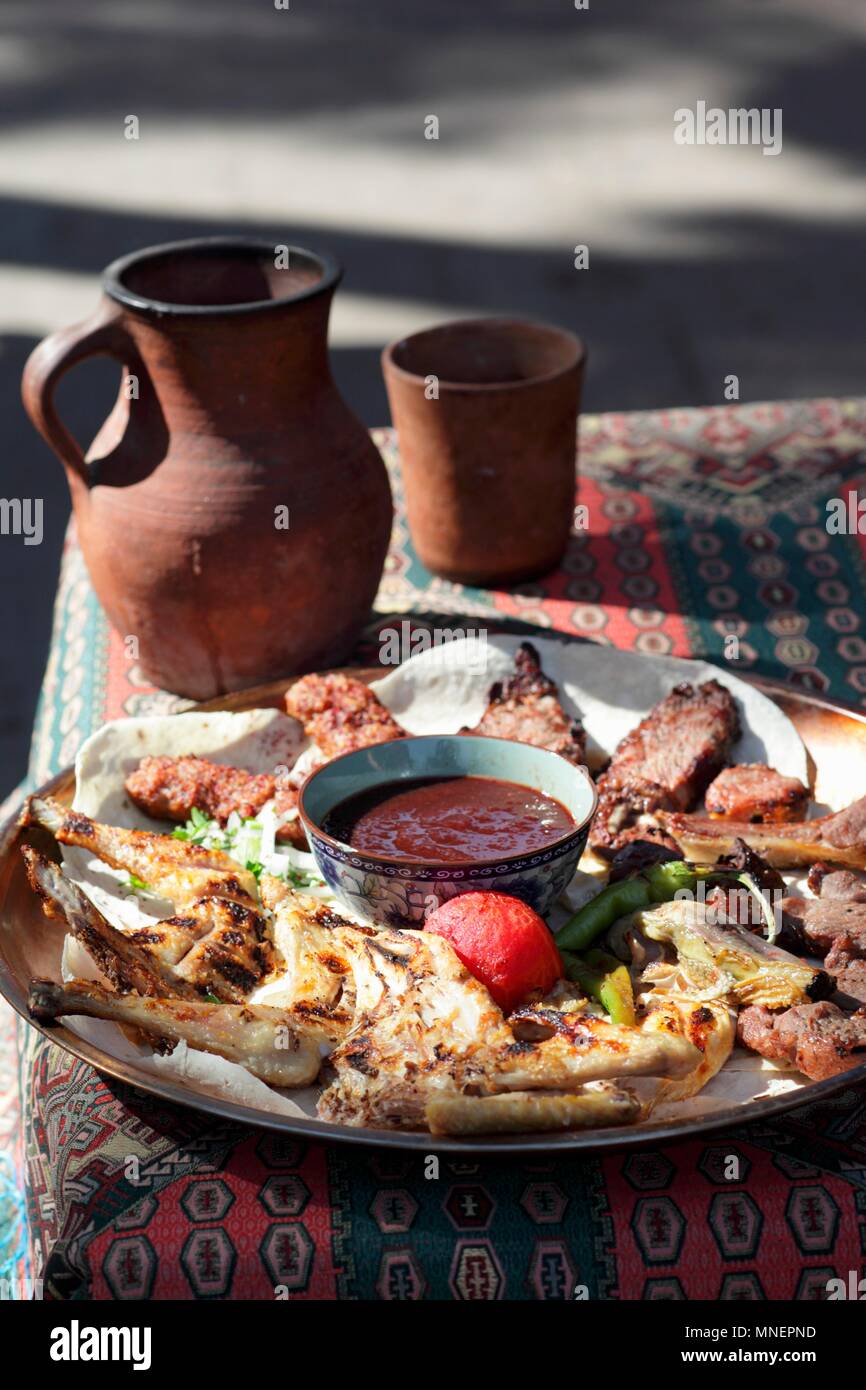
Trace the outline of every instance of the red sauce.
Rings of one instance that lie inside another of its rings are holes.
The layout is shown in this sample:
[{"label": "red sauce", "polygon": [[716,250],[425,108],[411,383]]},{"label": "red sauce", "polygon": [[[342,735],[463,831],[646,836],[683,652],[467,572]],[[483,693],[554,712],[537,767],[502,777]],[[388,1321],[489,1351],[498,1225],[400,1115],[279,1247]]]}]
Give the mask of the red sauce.
[{"label": "red sauce", "polygon": [[322,827],[325,832],[362,852],[396,859],[442,863],[471,862],[509,858],[543,850],[575,828],[572,816],[558,800],[524,785],[491,777],[464,776],[411,779],[388,783],[355,794],[334,807],[324,819]]}]

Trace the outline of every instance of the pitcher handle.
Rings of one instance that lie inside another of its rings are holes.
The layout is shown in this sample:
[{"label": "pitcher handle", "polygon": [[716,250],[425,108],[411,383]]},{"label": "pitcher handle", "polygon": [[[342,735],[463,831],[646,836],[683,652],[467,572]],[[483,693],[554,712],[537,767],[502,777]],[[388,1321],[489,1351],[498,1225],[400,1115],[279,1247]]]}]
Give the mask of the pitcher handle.
[{"label": "pitcher handle", "polygon": [[82,450],[57,413],[54,403],[54,391],[59,380],[73,365],[93,356],[108,355],[124,363],[137,356],[132,342],[121,323],[121,310],[110,301],[104,301],[88,319],[49,335],[37,345],[26,362],[22,378],[22,397],[25,409],[35,427],[68,468],[74,471],[85,486],[89,486],[89,470]]}]

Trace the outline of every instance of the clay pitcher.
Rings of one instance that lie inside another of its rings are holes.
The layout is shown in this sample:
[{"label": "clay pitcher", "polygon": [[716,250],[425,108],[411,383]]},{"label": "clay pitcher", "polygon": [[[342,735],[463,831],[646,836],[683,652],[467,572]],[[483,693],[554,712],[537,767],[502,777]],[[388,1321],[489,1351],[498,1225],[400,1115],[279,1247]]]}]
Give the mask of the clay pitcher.
[{"label": "clay pitcher", "polygon": [[[116,630],[134,643],[144,675],[159,686],[198,700],[304,670],[336,665],[347,656],[372,606],[388,547],[393,507],[386,470],[366,430],[343,402],[331,377],[327,349],[328,309],[342,270],[328,257],[258,241],[219,238],[176,243],[147,249],[116,261],[104,272],[102,302],[90,320],[50,336],[33,351],[23,374],[23,398],[29,417],[66,466],[81,547],[97,594]],[[116,405],[85,456],[56,413],[52,395],[58,379],[76,363],[98,353],[115,358],[123,367]]]}]

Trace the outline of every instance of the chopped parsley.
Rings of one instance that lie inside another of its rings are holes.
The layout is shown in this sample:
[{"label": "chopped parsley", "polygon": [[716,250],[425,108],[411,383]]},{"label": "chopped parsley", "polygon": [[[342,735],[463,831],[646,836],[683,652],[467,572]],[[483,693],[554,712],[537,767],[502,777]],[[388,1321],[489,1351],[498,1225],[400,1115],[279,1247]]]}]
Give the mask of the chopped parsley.
[{"label": "chopped parsley", "polygon": [[212,828],[220,830],[217,821],[211,821],[199,808],[193,808],[190,817],[184,826],[175,828],[172,832],[173,838],[199,844],[208,836]]},{"label": "chopped parsley", "polygon": [[172,830],[173,837],[181,841],[226,853],[251,872],[258,881],[265,872],[298,888],[324,887],[324,881],[315,870],[297,866],[287,852],[274,849],[275,836],[278,824],[270,807],[265,806],[257,817],[242,818],[234,811],[228,818],[224,826],[197,808],[193,808],[187,823]]}]

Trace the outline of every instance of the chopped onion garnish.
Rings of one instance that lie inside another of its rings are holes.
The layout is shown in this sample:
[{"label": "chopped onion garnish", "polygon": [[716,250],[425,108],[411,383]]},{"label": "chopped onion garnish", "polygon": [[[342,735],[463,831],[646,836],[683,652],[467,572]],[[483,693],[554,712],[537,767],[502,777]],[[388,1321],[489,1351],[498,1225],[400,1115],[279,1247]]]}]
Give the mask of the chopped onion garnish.
[{"label": "chopped onion garnish", "polygon": [[278,841],[277,834],[279,826],[297,815],[294,809],[283,816],[277,817],[272,801],[264,805],[257,817],[243,818],[236,812],[231,813],[224,826],[195,809],[185,826],[177,828],[173,833],[176,838],[225,852],[259,877],[263,870],[305,891],[327,890],[313,855]]}]

